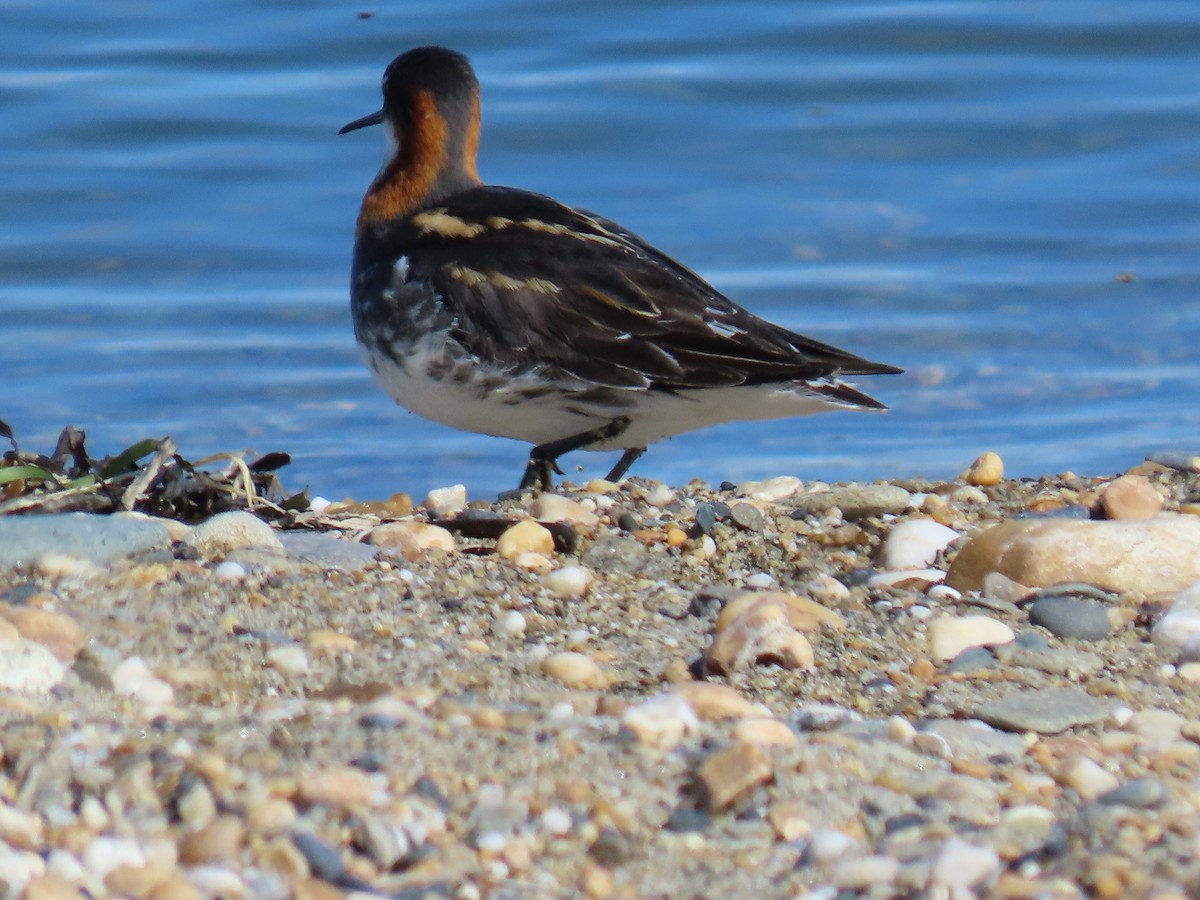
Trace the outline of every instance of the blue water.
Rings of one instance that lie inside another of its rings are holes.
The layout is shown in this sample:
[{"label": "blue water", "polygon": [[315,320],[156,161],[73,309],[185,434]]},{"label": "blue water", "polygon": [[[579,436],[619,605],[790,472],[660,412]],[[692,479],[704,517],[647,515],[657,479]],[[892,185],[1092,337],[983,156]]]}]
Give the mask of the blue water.
[{"label": "blue water", "polygon": [[[378,107],[378,76],[393,55],[421,43],[444,43],[471,55],[485,89],[481,174],[597,210],[644,235],[753,310],[816,337],[910,371],[858,382],[893,408],[888,416],[842,414],[705,431],[654,446],[633,472],[672,481],[796,475],[814,480],[955,474],[983,449],[999,450],[1012,474],[1117,472],[1156,448],[1195,445],[1200,415],[1200,76],[1200,3],[1152,2],[684,3],[445,2],[350,6],[327,2],[159,4],[91,0],[64,6],[8,0],[0,59],[0,410],[26,448],[48,450],[65,423],[86,429],[93,454],[113,453],[143,437],[170,433],[188,457],[244,448],[291,452],[285,482],[330,497],[372,497],[463,481],[476,497],[514,485],[528,448],[515,442],[454,432],[407,415],[372,385],[354,346],[345,295],[354,213],[384,149],[378,129],[336,137],[338,126]],[[564,460],[572,477],[603,475],[613,457],[579,452]]]}]

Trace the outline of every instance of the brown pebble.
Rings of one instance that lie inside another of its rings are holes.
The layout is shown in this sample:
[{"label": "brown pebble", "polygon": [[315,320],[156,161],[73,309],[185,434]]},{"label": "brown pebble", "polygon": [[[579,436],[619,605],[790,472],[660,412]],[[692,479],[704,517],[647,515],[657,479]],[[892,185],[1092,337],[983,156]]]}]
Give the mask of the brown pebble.
[{"label": "brown pebble", "polygon": [[773,775],[771,762],[763,750],[752,744],[739,743],[711,754],[700,764],[696,774],[698,784],[708,810],[715,811],[725,809],[751,789],[769,781]]},{"label": "brown pebble", "polygon": [[146,895],[146,900],[203,900],[200,892],[183,873],[173,873],[165,880]]},{"label": "brown pebble", "polygon": [[672,692],[686,699],[699,719],[706,721],[716,721],[768,716],[770,712],[760,704],[753,703],[744,697],[731,687],[713,682],[690,681],[676,686]]},{"label": "brown pebble", "polygon": [[238,858],[245,832],[244,826],[240,818],[232,815],[221,815],[202,828],[185,836],[180,843],[179,851],[180,859],[184,864],[193,865],[216,863],[235,863]]},{"label": "brown pebble", "polygon": [[1004,468],[1002,458],[992,450],[979,455],[963,475],[968,484],[976,486],[992,486],[1004,479]]},{"label": "brown pebble", "polygon": [[447,529],[429,523],[412,520],[406,520],[379,525],[370,532],[367,538],[367,543],[384,549],[407,559],[417,559],[432,551],[450,553],[455,549],[454,537]]},{"label": "brown pebble", "polygon": [[508,528],[501,534],[496,543],[496,553],[504,559],[514,560],[523,554],[531,552],[548,556],[554,554],[554,542],[552,533],[542,525],[531,519],[525,519]]},{"label": "brown pebble", "polygon": [[778,602],[770,601],[754,605],[719,629],[705,655],[705,665],[711,671],[724,674],[749,668],[754,665],[774,663],[785,669],[812,669],[815,663],[812,647],[806,638],[790,624],[787,605]]},{"label": "brown pebble", "polygon": [[1114,480],[1100,493],[1100,504],[1106,519],[1145,519],[1152,518],[1162,511],[1163,499],[1147,478],[1141,475],[1126,474]]},{"label": "brown pebble", "polygon": [[80,889],[64,879],[54,875],[42,875],[31,880],[26,887],[24,894],[25,900],[81,900],[84,896]]},{"label": "brown pebble", "polygon": [[311,772],[301,779],[299,794],[304,801],[311,804],[323,803],[334,807],[353,810],[368,805],[376,793],[375,783],[369,775],[359,769],[348,766],[335,766]]},{"label": "brown pebble", "polygon": [[568,687],[580,689],[605,689],[609,683],[608,677],[592,658],[582,653],[569,651],[553,654],[542,661],[541,667],[544,674],[560,682]]},{"label": "brown pebble", "polygon": [[21,636],[44,646],[58,659],[64,662],[72,662],[86,645],[87,637],[82,627],[72,618],[60,613],[26,606],[11,608],[4,613],[5,618],[15,627]]}]

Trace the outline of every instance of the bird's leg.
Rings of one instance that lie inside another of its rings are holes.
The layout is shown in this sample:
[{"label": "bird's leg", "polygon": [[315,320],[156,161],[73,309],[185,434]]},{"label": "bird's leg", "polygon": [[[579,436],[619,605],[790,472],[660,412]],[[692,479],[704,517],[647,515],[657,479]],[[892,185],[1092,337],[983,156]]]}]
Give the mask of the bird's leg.
[{"label": "bird's leg", "polygon": [[[562,474],[557,465],[557,459],[566,453],[617,437],[630,425],[630,419],[626,416],[620,416],[597,428],[536,446],[531,450],[528,463],[518,489],[523,492],[536,486],[549,491],[552,487],[552,474],[556,472]],[[627,468],[636,459],[635,455],[628,460]],[[623,463],[631,451],[627,451],[621,462]]]},{"label": "bird's leg", "polygon": [[617,482],[622,478],[635,461],[643,455],[646,449],[645,447],[627,448],[621,457],[606,477],[606,481]]}]

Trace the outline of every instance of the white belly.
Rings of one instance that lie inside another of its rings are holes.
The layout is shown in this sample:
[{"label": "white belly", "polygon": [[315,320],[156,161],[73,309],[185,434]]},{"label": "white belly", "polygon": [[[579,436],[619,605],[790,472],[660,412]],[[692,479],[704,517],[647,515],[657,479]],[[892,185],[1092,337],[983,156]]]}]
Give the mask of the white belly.
[{"label": "white belly", "polygon": [[500,372],[467,367],[465,363],[447,366],[443,348],[409,355],[402,365],[389,355],[367,352],[367,363],[379,384],[399,405],[423,417],[458,429],[540,444],[580,434],[607,424],[619,416],[627,416],[631,423],[618,437],[586,449],[605,450],[645,447],[664,438],[732,421],[799,417],[843,407],[804,389],[803,385],[742,386],[702,389],[673,393],[640,389],[612,390],[616,402],[604,405],[580,399],[587,385],[579,382],[555,387],[531,373],[509,378]]}]

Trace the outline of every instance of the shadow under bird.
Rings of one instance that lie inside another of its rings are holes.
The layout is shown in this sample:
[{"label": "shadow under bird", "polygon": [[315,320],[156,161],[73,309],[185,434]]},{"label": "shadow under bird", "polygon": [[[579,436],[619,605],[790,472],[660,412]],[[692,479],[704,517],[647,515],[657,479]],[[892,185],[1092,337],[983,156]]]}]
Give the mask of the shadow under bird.
[{"label": "shadow under bird", "polygon": [[483,184],[475,168],[481,123],[479,85],[466,56],[441,47],[421,47],[400,55],[387,67],[382,80],[383,108],[346,125],[339,133],[382,124],[389,150],[360,207],[350,283],[355,336],[377,381],[400,405],[426,418],[469,431],[534,443],[520,486],[550,488],[558,456],[577,449],[625,451],[607,478],[617,481],[653,441],[729,421],[786,418],[835,409],[886,410],[883,404],[838,379],[839,375],[889,374],[902,371],[810,339],[755,316],[632,232],[590,211],[570,207],[535,192]]}]

